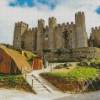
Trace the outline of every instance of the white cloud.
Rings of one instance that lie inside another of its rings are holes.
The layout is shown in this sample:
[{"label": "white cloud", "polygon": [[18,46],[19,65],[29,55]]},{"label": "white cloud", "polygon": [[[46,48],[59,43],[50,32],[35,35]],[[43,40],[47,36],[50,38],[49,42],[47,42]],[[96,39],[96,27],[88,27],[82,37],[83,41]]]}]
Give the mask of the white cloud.
[{"label": "white cloud", "polygon": [[[100,23],[100,15],[98,15],[95,11],[98,7],[100,3],[100,1],[98,0],[62,0],[62,1],[60,0],[56,3],[60,4],[56,6],[54,10],[50,10],[50,8],[46,5],[40,4],[42,3],[37,2],[37,0],[34,0],[34,2],[36,6],[34,7],[28,7],[28,4],[26,3],[25,2],[23,7],[21,7],[18,5],[15,7],[8,6],[10,2],[16,3],[16,0],[0,0],[0,42],[2,42],[12,44],[13,42],[14,25],[16,22],[23,21],[27,23],[28,23],[30,28],[35,27],[37,27],[38,23],[38,19],[43,19],[45,20],[45,24],[48,25],[48,18],[53,16],[57,18],[57,23],[61,23],[62,25],[63,21],[65,23],[70,22],[74,22],[75,24],[75,13],[79,11],[83,11],[85,12],[86,24],[86,28],[88,35],[88,37],[91,31],[91,27],[100,26],[99,21]],[[56,2],[53,0],[48,0],[49,4],[50,3]]]}]

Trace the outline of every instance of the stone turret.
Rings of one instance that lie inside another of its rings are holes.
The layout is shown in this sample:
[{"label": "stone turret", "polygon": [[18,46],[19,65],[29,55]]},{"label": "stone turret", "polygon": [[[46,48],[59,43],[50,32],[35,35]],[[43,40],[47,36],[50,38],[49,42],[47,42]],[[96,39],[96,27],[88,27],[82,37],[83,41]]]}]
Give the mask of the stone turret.
[{"label": "stone turret", "polygon": [[38,25],[37,38],[37,52],[42,52],[43,48],[44,38],[43,34],[45,25],[45,21],[43,19],[39,19],[41,20],[38,20]]},{"label": "stone turret", "polygon": [[45,26],[45,21],[43,19],[39,19],[41,20],[38,20],[38,30],[41,30],[42,31]]},{"label": "stone turret", "polygon": [[22,47],[21,47],[23,39],[21,37],[24,33],[27,29],[28,30],[29,25],[21,21],[22,22],[15,23],[14,35],[13,46],[14,49],[22,49]]},{"label": "stone turret", "polygon": [[55,28],[55,27],[57,23],[57,22],[56,18],[52,17],[50,18],[49,19],[49,27],[50,29]]},{"label": "stone turret", "polygon": [[49,47],[48,49],[53,49],[54,47],[54,29],[56,25],[57,21],[56,18],[52,17],[50,18],[49,19],[49,28],[48,41],[49,45],[48,43]]},{"label": "stone turret", "polygon": [[85,17],[84,12],[80,13],[82,12],[79,12],[75,14],[75,18],[76,30],[77,44],[77,48],[82,47],[87,47],[88,46],[87,41],[87,36],[85,22]]}]

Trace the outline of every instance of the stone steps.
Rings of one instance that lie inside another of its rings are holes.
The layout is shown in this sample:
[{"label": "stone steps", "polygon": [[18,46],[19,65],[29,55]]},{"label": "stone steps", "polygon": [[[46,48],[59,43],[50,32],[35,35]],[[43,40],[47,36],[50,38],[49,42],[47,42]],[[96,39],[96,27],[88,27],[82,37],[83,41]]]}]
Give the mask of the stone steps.
[{"label": "stone steps", "polygon": [[32,86],[32,78],[33,80],[33,88],[34,90],[37,94],[40,93],[38,94],[43,93],[50,93],[48,89],[34,76],[28,75],[26,77],[27,82],[31,85],[29,86]]}]

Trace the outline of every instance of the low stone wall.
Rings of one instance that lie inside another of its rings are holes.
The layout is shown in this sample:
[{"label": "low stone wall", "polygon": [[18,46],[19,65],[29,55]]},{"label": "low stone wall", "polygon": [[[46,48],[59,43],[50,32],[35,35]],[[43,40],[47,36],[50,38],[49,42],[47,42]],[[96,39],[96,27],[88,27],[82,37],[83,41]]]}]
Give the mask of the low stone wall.
[{"label": "low stone wall", "polygon": [[66,52],[59,57],[57,54],[54,53],[58,50],[56,50],[51,52],[45,53],[44,52],[44,56],[49,60],[47,61],[56,61],[60,59],[61,60],[65,59],[69,59],[70,57],[70,50],[66,50]]},{"label": "low stone wall", "polygon": [[81,48],[77,48],[72,50],[72,55],[71,53],[72,57],[73,58],[93,58],[100,59],[100,48],[94,47],[83,47]]},{"label": "low stone wall", "polygon": [[49,60],[47,61],[56,61],[60,59],[61,60],[67,59],[65,60],[76,58],[74,59],[83,58],[93,58],[100,59],[100,48],[94,47],[80,47],[82,48],[77,48],[70,50],[67,49],[65,53],[60,56],[60,57],[56,54],[55,53],[57,50],[51,52],[45,53],[44,52],[44,56]]}]

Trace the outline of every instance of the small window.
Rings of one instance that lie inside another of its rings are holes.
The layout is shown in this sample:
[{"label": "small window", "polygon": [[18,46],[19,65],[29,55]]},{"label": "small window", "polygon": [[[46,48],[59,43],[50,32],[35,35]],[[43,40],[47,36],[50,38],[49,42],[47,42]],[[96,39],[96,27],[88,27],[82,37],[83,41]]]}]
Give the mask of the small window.
[{"label": "small window", "polygon": [[45,34],[45,38],[48,38],[48,34]]}]

